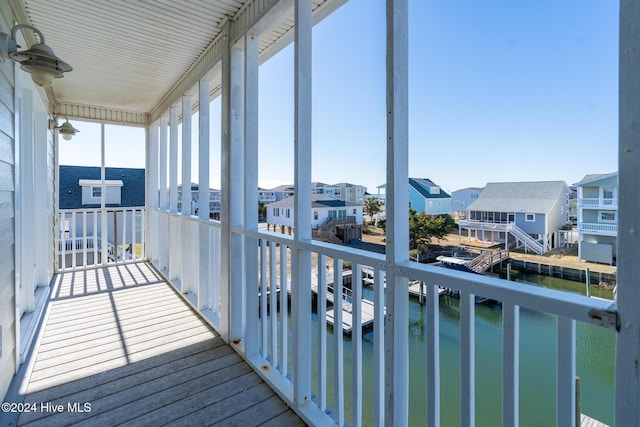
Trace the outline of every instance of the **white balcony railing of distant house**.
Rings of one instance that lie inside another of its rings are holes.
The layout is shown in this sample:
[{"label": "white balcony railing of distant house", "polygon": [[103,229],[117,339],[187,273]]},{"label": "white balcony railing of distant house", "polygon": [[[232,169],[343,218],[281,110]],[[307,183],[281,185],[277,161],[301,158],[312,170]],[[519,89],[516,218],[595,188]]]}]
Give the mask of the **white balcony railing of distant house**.
[{"label": "white balcony railing of distant house", "polygon": [[580,198],[578,201],[579,206],[583,208],[604,209],[618,209],[618,199],[593,198]]},{"label": "white balcony railing of distant house", "polygon": [[[475,409],[475,295],[501,301],[503,314],[502,367],[503,417],[517,426],[519,409],[520,335],[519,328],[520,308],[557,316],[557,350],[558,369],[555,387],[547,392],[556,395],[558,425],[570,425],[569,420],[575,420],[576,322],[593,324],[610,329],[616,329],[616,316],[612,302],[516,282],[407,261],[389,264],[384,255],[317,241],[297,241],[290,235],[234,227],[226,239],[222,236],[220,223],[152,209],[150,213],[150,258],[171,282],[238,352],[294,407],[295,389],[303,387],[304,396],[315,396],[303,406],[305,416],[315,425],[362,425],[363,399],[363,375],[372,377],[373,401],[363,403],[375,411],[375,425],[383,425],[390,391],[384,380],[391,367],[385,367],[385,360],[408,360],[410,352],[405,330],[391,337],[385,335],[385,318],[398,316],[388,298],[408,297],[408,279],[426,283],[426,357],[421,362],[427,365],[425,404],[431,426],[439,423],[441,386],[439,284],[460,292],[461,364],[461,413],[472,419]],[[363,271],[373,275],[373,338],[364,339],[360,325],[363,320]],[[326,313],[332,299],[334,304],[332,319],[335,326],[347,321],[353,326],[350,342],[346,345],[342,333],[327,334],[329,318],[315,313]],[[352,265],[350,303],[343,313],[344,298],[333,299],[332,295],[345,295],[341,273],[346,262]],[[310,253],[313,266],[311,277],[298,276],[296,253]],[[317,333],[306,337],[296,335],[296,328],[309,323],[312,317],[318,321]],[[363,362],[363,346],[373,347],[373,361]],[[297,305],[300,293],[309,297],[309,304]],[[229,257],[227,268],[223,264],[223,256]],[[276,307],[280,315],[271,315]],[[399,285],[402,292],[391,290]]]},{"label": "white balcony railing of distant house", "polygon": [[617,234],[618,230],[618,224],[590,223],[578,223],[578,229],[580,232],[593,233]]},{"label": "white balcony railing of distant house", "polygon": [[58,214],[56,256],[57,271],[69,270],[109,264],[130,262],[145,259],[145,209],[137,207],[132,208],[82,209],[59,210]]}]

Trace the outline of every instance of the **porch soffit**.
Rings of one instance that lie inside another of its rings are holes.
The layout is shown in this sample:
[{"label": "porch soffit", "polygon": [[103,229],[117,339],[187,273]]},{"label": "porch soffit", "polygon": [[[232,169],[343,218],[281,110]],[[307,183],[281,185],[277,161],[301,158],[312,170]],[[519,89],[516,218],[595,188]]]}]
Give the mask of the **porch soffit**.
[{"label": "porch soffit", "polygon": [[[49,95],[55,113],[85,119],[136,125],[146,125],[156,119],[174,102],[204,76],[210,79],[212,96],[219,92],[220,81],[219,74],[211,71],[223,53],[222,33],[228,20],[232,43],[249,30],[261,34],[260,43],[261,62],[273,55],[292,40],[293,0],[203,0],[177,3],[173,0],[10,0],[14,9],[21,9],[23,13],[16,13],[17,20],[34,26],[43,32],[47,44],[52,47],[58,56],[72,65],[75,69],[56,81]],[[313,0],[314,22],[320,21],[347,0]],[[25,31],[28,41],[30,35]]]}]

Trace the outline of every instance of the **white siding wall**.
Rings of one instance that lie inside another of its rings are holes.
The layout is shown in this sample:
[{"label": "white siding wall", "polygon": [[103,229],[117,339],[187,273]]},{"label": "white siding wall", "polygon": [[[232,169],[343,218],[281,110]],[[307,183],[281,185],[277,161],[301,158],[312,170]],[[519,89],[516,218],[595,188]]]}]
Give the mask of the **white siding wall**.
[{"label": "white siding wall", "polygon": [[[13,62],[4,60],[0,64],[0,237],[0,302],[0,327],[2,331],[0,354],[0,397],[5,395],[15,370],[15,351],[16,347],[15,326],[15,268],[14,245],[15,238],[14,221],[14,187],[15,183],[14,172],[14,92],[13,87],[14,75]],[[12,21],[7,2],[0,2],[0,31],[7,33],[11,30],[9,25]]]}]

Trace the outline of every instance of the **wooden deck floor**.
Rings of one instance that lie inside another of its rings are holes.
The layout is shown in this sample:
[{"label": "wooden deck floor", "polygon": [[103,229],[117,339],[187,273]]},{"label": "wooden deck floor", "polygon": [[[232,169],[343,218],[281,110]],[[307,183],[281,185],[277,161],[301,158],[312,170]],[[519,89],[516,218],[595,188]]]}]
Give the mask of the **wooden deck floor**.
[{"label": "wooden deck floor", "polygon": [[33,411],[21,414],[17,425],[35,426],[80,425],[180,426],[209,425],[240,425],[244,427],[256,425],[305,425],[256,373],[200,318],[146,262],[112,267],[60,274],[52,294],[49,310],[30,370],[23,386],[26,391],[25,402],[33,404]]}]

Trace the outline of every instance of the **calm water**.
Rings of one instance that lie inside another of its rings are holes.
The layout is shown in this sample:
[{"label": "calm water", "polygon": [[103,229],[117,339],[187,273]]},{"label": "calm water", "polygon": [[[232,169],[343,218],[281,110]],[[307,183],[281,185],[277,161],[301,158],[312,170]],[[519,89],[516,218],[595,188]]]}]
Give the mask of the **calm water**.
[{"label": "calm water", "polygon": [[[524,427],[555,425],[555,382],[556,316],[521,309],[520,342],[520,425]],[[576,329],[577,375],[581,377],[581,396],[582,412],[609,425],[613,424],[613,393],[615,332],[578,322]],[[501,425],[502,316],[500,304],[476,305],[476,425],[490,427]],[[460,425],[460,354],[459,299],[443,296],[440,301],[441,426]],[[426,313],[418,301],[409,300],[409,343],[410,373],[409,408],[411,425],[422,426],[426,424]],[[365,425],[373,425],[373,331],[363,336],[363,417]],[[514,271],[511,279],[574,292],[585,293],[584,284],[530,274],[522,275]],[[347,422],[351,417],[351,339],[344,338],[344,353],[345,407]],[[333,407],[333,361],[331,355],[327,363],[328,404]],[[317,356],[318,323],[314,314],[313,329],[313,355]],[[327,355],[333,354],[333,337],[331,327],[327,329]],[[316,364],[314,360],[313,387],[317,391]],[[364,297],[373,300],[372,290],[364,288]]]}]

